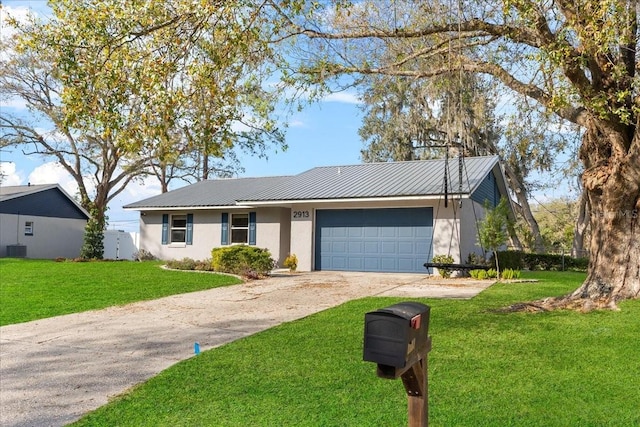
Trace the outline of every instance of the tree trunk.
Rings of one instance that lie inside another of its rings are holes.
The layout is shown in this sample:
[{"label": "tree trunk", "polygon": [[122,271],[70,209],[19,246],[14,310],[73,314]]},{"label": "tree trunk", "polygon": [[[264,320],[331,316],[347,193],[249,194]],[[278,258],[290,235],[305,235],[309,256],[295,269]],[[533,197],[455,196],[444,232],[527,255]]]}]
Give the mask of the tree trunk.
[{"label": "tree trunk", "polygon": [[516,196],[518,207],[515,208],[523,218],[527,224],[534,240],[534,248],[532,248],[534,252],[540,252],[544,250],[544,245],[539,226],[531,210],[528,200],[528,195],[527,191],[522,184],[522,180],[518,176],[512,169],[512,168],[505,164],[505,172],[508,184],[512,191]]},{"label": "tree trunk", "polygon": [[564,297],[546,299],[529,305],[542,309],[569,308],[587,311],[604,308],[617,309],[617,303],[622,300],[640,298],[640,134],[635,130],[632,139],[624,132],[592,119],[583,140],[580,154],[585,166],[582,179],[589,209],[589,219],[591,234],[589,249],[590,259],[587,278],[579,288]]},{"label": "tree trunk", "polygon": [[587,192],[591,208],[590,215],[591,236],[589,270],[587,278],[581,287],[572,293],[568,298],[577,301],[585,300],[586,308],[596,308],[603,307],[616,308],[618,301],[640,296],[640,196],[637,189],[627,197],[623,195],[626,186],[622,185],[624,180],[619,178],[609,177],[615,184],[605,186],[602,192],[591,190]]},{"label": "tree trunk", "polygon": [[588,216],[587,197],[586,193],[583,191],[579,201],[578,210],[578,214],[576,221],[572,246],[571,256],[575,258],[583,257],[586,255],[584,251],[584,244],[585,236],[588,226],[589,220]]}]

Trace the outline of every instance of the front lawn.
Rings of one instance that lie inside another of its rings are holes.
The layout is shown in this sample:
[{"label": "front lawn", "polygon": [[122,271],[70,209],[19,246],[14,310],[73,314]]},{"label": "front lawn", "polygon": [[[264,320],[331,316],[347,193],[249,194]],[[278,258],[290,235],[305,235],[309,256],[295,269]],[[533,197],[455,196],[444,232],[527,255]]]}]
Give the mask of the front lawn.
[{"label": "front lawn", "polygon": [[37,260],[0,258],[0,326],[60,315],[159,298],[170,295],[208,289],[242,282],[230,276],[207,273],[169,271],[161,269],[159,262],[57,262],[50,260]]},{"label": "front lawn", "polygon": [[[520,301],[565,293],[577,287],[585,274],[573,273],[531,273],[527,276],[543,279],[540,283],[497,284],[471,300],[419,300],[431,306],[431,334],[434,348],[429,355],[430,426],[639,426],[640,422],[638,379],[640,375],[640,300],[621,303],[621,312],[597,312],[586,314],[563,312],[536,314],[500,314],[490,310]],[[401,301],[397,298],[366,298],[348,303],[200,354],[176,365],[81,420],[79,426],[396,426],[407,425],[406,396],[401,382],[376,378],[374,364],[362,361],[363,320],[366,312]]]}]

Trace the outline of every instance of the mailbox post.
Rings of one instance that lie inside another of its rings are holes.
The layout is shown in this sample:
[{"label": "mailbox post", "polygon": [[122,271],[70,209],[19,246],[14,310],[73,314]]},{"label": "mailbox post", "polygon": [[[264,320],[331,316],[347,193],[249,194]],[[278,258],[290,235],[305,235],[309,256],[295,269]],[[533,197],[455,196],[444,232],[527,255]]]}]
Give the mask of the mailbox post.
[{"label": "mailbox post", "polygon": [[416,302],[403,302],[365,314],[363,360],[377,363],[377,375],[382,378],[391,379],[401,378],[408,397],[408,407],[409,427],[428,427],[428,353],[431,349],[431,339],[428,334],[430,307]]}]

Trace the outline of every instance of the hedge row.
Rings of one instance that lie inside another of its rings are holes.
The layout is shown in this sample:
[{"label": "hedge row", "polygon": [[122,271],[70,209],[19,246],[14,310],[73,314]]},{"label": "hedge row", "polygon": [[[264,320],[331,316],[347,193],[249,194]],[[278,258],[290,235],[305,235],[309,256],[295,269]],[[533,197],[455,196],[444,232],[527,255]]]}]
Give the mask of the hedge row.
[{"label": "hedge row", "polygon": [[[542,254],[530,253],[519,251],[499,251],[498,256],[500,268],[510,268],[516,270],[526,269],[531,270],[541,270],[556,271],[567,270],[586,271],[588,267],[589,262],[588,258],[572,258],[574,257],[552,254]],[[492,255],[491,263],[495,266],[495,259]]]}]

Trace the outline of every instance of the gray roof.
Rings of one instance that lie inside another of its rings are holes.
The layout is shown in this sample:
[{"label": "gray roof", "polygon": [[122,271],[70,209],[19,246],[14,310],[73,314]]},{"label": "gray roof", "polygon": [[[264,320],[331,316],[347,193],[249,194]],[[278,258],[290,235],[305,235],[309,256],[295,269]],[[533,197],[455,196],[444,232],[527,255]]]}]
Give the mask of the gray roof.
[{"label": "gray roof", "polygon": [[[127,209],[144,209],[231,206],[286,201],[321,200],[425,196],[436,196],[444,193],[443,179],[446,162],[442,159],[418,161],[378,163],[367,163],[355,165],[318,167],[294,176],[206,180],[124,206]],[[496,155],[488,157],[468,157],[464,160],[462,194],[471,194],[495,167],[499,173],[499,159]],[[459,192],[458,158],[448,161],[449,190],[451,194]]]},{"label": "gray roof", "polygon": [[[240,202],[288,201],[398,197],[442,195],[444,191],[444,180],[445,160],[433,160],[377,163],[370,163],[342,166],[318,167],[289,178],[285,181],[244,198],[238,198]],[[471,194],[498,163],[498,156],[490,157],[468,157],[463,160],[462,194]],[[458,158],[450,159],[448,166],[449,193],[459,193],[459,185]]]},{"label": "gray roof", "polygon": [[59,187],[57,184],[42,184],[40,185],[31,185],[9,186],[0,186],[0,201],[8,200],[17,197],[21,197],[30,194],[35,193],[49,189]]},{"label": "gray roof", "polygon": [[139,201],[124,206],[125,209],[164,208],[201,207],[234,206],[238,200],[245,198],[250,194],[261,191],[275,185],[289,177],[278,176],[280,177],[247,178],[227,179],[206,180]]},{"label": "gray roof", "polygon": [[72,197],[58,184],[42,184],[36,185],[28,184],[30,185],[12,186],[0,186],[0,202],[4,202],[30,195],[54,189],[58,191],[76,207],[86,218],[90,218],[90,214]]}]

